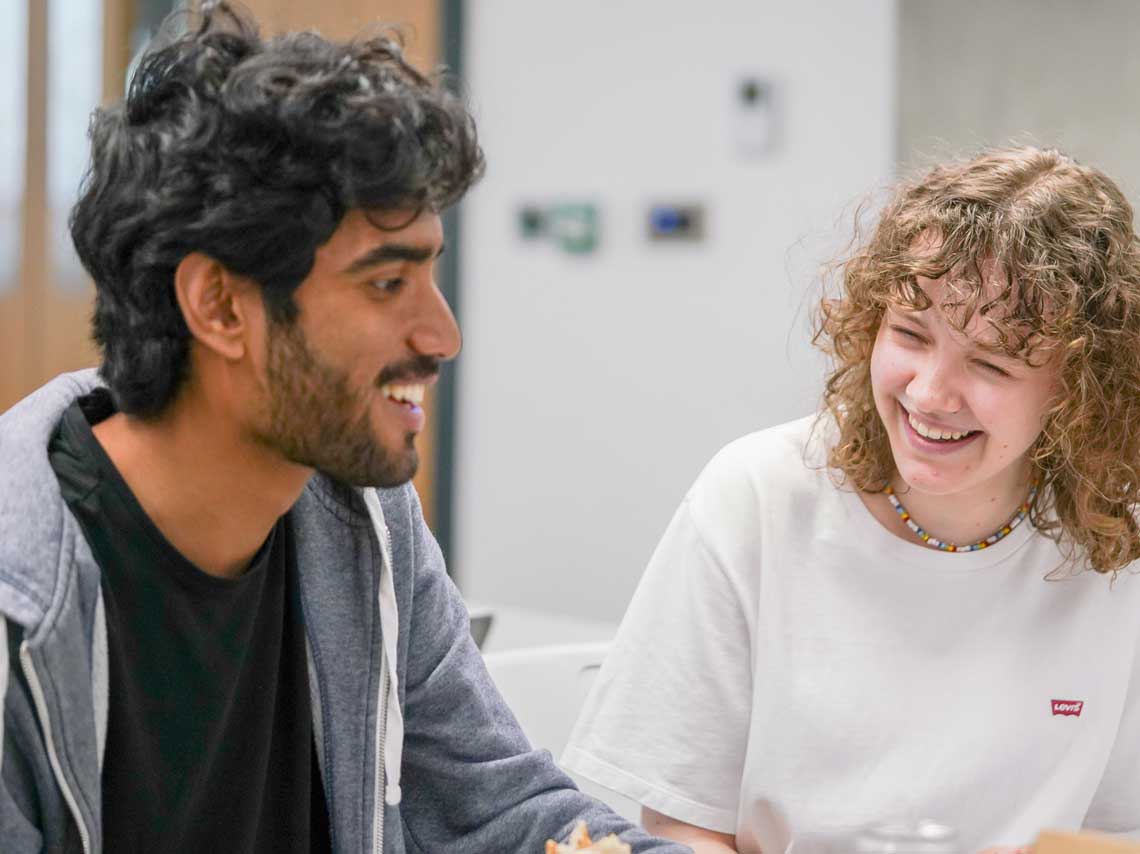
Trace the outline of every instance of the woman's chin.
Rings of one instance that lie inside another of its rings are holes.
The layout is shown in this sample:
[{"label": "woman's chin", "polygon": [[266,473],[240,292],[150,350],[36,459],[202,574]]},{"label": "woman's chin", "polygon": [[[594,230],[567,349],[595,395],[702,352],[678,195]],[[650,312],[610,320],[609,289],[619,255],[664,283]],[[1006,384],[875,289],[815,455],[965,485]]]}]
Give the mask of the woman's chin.
[{"label": "woman's chin", "polygon": [[941,468],[906,460],[899,460],[896,456],[896,470],[904,488],[921,492],[930,495],[951,495],[962,490],[965,485],[961,477],[952,474]]}]

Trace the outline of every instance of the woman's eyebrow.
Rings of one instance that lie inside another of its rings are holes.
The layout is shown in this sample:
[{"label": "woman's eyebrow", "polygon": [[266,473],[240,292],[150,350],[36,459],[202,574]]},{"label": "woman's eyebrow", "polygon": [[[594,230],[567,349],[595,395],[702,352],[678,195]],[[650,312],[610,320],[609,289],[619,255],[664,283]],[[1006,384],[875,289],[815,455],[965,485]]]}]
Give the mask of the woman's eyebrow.
[{"label": "woman's eyebrow", "polygon": [[891,305],[890,309],[894,312],[902,319],[914,323],[923,328],[929,328],[925,317],[925,311],[918,311],[902,306]]},{"label": "woman's eyebrow", "polygon": [[1008,352],[1003,344],[999,341],[988,342],[971,337],[971,350],[977,355],[984,355],[988,357],[1003,359],[1013,364],[1022,361]]}]

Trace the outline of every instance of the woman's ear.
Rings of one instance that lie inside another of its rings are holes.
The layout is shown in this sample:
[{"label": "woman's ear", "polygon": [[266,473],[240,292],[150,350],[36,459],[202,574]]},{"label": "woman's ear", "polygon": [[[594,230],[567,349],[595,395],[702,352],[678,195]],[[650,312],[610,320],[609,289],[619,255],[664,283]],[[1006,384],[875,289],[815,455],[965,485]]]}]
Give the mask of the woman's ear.
[{"label": "woman's ear", "polygon": [[177,301],[192,337],[203,347],[227,360],[234,361],[242,359],[247,353],[251,318],[247,309],[248,301],[243,298],[254,284],[230,272],[218,261],[203,253],[193,252],[184,257],[175,270],[174,282]]}]

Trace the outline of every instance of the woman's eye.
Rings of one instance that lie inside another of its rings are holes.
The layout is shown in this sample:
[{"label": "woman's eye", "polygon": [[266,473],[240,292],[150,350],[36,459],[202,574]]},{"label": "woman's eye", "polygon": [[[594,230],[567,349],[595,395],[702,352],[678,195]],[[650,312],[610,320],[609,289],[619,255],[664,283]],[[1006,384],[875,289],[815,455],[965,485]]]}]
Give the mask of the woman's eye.
[{"label": "woman's eye", "polygon": [[1003,377],[1007,377],[1011,376],[1006,370],[990,362],[980,361],[978,363],[982,368],[999,376]]},{"label": "woman's eye", "polygon": [[915,341],[922,342],[924,339],[918,334],[906,328],[898,326],[892,326],[891,328],[896,332],[904,337]]}]

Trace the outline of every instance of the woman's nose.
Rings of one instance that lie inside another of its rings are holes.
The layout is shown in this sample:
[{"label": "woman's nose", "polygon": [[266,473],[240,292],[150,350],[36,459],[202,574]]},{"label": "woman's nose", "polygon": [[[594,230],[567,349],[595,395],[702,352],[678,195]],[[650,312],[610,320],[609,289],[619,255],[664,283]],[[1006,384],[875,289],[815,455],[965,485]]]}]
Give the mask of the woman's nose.
[{"label": "woman's nose", "polygon": [[953,414],[962,409],[963,403],[954,371],[948,366],[940,362],[929,362],[920,365],[907,388],[907,393],[912,405],[921,411],[931,415],[940,413]]}]

